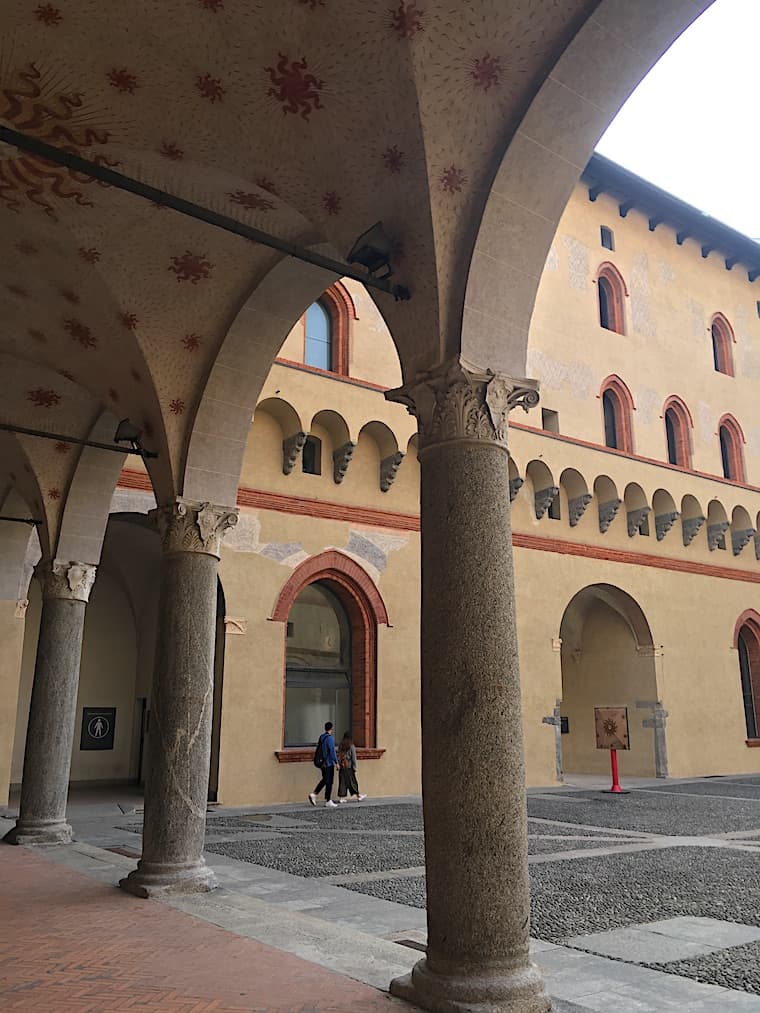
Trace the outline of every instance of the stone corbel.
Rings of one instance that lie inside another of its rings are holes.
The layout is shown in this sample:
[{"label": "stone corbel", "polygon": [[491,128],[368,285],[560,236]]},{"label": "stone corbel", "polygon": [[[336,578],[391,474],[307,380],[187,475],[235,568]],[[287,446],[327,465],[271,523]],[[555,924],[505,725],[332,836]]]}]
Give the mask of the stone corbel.
[{"label": "stone corbel", "polygon": [[700,515],[695,517],[682,519],[682,526],[683,544],[688,547],[694,539],[704,523],[706,518]]},{"label": "stone corbel", "polygon": [[751,528],[733,532],[731,538],[733,555],[738,556],[756,533],[755,529]]},{"label": "stone corbel", "polygon": [[524,484],[524,480],[522,477],[518,476],[509,480],[509,493],[510,503],[514,501],[518,493]]},{"label": "stone corbel", "polygon": [[14,618],[21,619],[25,619],[29,603],[29,599],[18,599],[16,603],[14,614]]},{"label": "stone corbel", "polygon": [[729,528],[730,522],[726,520],[713,524],[707,526],[707,533],[708,547],[710,551],[714,551],[717,547],[725,548],[725,531]]},{"label": "stone corbel", "polygon": [[356,443],[348,441],[333,452],[333,479],[336,484],[341,484],[347,472],[347,470],[356,448]]},{"label": "stone corbel", "polygon": [[398,451],[380,461],[380,488],[382,492],[387,492],[391,488],[405,454],[400,451]]},{"label": "stone corbel", "polygon": [[568,502],[569,525],[573,527],[577,525],[581,519],[593,498],[592,494],[585,493],[577,497],[572,498]]},{"label": "stone corbel", "polygon": [[248,622],[247,618],[241,617],[224,616],[225,635],[245,635],[247,632]]},{"label": "stone corbel", "polygon": [[615,518],[622,503],[622,499],[615,499],[599,505],[599,529],[601,533],[606,533]]},{"label": "stone corbel", "polygon": [[551,486],[535,492],[534,501],[535,515],[538,521],[544,516],[559,492],[559,487]]},{"label": "stone corbel", "polygon": [[627,516],[627,528],[629,537],[633,537],[640,532],[643,525],[651,509],[648,505],[634,510],[628,511]]},{"label": "stone corbel", "polygon": [[655,524],[656,538],[659,542],[664,539],[665,535],[669,532],[680,515],[679,511],[674,511],[661,514],[655,516]]},{"label": "stone corbel", "polygon": [[283,463],[282,468],[284,476],[291,474],[304,447],[307,439],[307,434],[304,432],[296,432],[296,433],[284,439],[282,443],[283,453]]}]

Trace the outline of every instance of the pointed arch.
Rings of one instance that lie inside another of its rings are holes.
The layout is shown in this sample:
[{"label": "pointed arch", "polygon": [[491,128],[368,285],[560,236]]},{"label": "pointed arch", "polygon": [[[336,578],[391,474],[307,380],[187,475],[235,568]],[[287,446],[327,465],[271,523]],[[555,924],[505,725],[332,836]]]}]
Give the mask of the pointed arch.
[{"label": "pointed arch", "polygon": [[618,375],[612,374],[602,382],[599,396],[601,400],[604,441],[604,445],[612,449],[616,449],[625,453],[633,454],[632,412],[636,408],[630,390]]},{"label": "pointed arch", "polygon": [[667,459],[670,464],[685,468],[691,468],[691,444],[690,431],[693,427],[693,421],[690,411],[681,398],[676,395],[670,395],[666,400],[663,406],[662,417],[664,421],[666,442]]},{"label": "pointed arch", "polygon": [[735,375],[734,370],[732,346],[735,342],[734,332],[725,316],[719,312],[712,317],[710,328],[712,344],[714,368],[716,371],[732,377]]},{"label": "pointed arch", "polygon": [[719,421],[718,426],[719,447],[721,455],[722,470],[724,478],[741,483],[746,482],[744,456],[742,448],[746,441],[740,425],[732,415],[724,414]]},{"label": "pointed arch", "polygon": [[756,744],[760,727],[760,615],[755,609],[747,609],[740,615],[735,625],[732,643],[738,654],[741,687],[748,744]]},{"label": "pointed arch", "polygon": [[618,269],[611,262],[604,262],[598,269],[596,279],[600,326],[604,328],[625,335],[625,299],[628,295],[628,290],[624,280]]},{"label": "pointed arch", "polygon": [[335,282],[308,308],[304,317],[304,364],[348,377],[350,365],[350,346],[352,322],[358,319],[354,302],[345,286],[340,282]]}]

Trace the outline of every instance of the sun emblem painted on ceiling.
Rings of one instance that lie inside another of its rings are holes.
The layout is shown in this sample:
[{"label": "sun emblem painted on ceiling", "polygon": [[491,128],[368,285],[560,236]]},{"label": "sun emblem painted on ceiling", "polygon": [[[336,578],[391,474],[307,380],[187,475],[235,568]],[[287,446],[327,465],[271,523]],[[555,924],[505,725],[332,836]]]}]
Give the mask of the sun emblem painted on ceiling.
[{"label": "sun emblem painted on ceiling", "polygon": [[425,30],[420,19],[425,12],[419,8],[415,2],[407,3],[401,0],[397,8],[391,10],[391,27],[401,39],[411,39],[417,32]]},{"label": "sun emblem painted on ceiling", "polygon": [[[43,95],[42,74],[34,63],[30,63],[16,73],[16,85],[4,88],[0,93],[0,118],[11,126],[39,139],[76,153],[81,149],[106,144],[110,138],[108,132],[76,121],[86,119],[82,95],[78,93]],[[48,217],[57,222],[57,212],[52,200],[56,198],[72,201],[81,207],[93,207],[92,201],[85,196],[84,187],[96,183],[93,178],[63,167],[54,165],[33,155],[21,152],[15,156],[0,161],[0,201],[9,209],[20,213],[24,200],[43,210]],[[119,164],[101,153],[88,152],[88,157],[99,164],[113,167]]]},{"label": "sun emblem painted on ceiling", "polygon": [[275,67],[266,67],[272,86],[268,89],[267,94],[282,103],[283,114],[298,113],[307,121],[314,110],[323,108],[320,95],[324,82],[317,79],[312,73],[307,73],[308,65],[306,58],[299,60],[288,60],[287,56],[281,53]]},{"label": "sun emblem painted on ceiling", "polygon": [[475,87],[487,92],[492,87],[500,85],[502,70],[499,58],[486,53],[482,58],[475,59],[473,67],[469,73],[474,82]]},{"label": "sun emblem painted on ceiling", "polygon": [[38,387],[29,390],[26,396],[28,401],[36,407],[50,408],[55,407],[61,402],[61,395],[51,388]]},{"label": "sun emblem painted on ceiling", "polygon": [[228,194],[228,198],[231,202],[239,205],[246,209],[251,210],[268,211],[275,207],[274,202],[255,193],[251,192],[245,192],[239,189]]}]

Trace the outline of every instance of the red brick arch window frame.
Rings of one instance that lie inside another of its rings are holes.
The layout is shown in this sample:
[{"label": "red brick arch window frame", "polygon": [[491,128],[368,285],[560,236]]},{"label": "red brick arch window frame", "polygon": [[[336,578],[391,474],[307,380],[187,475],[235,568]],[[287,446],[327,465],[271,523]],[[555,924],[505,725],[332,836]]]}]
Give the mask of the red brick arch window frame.
[{"label": "red brick arch window frame", "polygon": [[602,432],[605,433],[604,405],[604,397],[606,393],[611,395],[615,412],[615,431],[617,447],[616,449],[624,453],[633,454],[634,450],[633,446],[632,413],[635,409],[633,397],[629,389],[619,376],[613,374],[607,377],[601,384],[599,396],[602,412]]},{"label": "red brick arch window frame", "polygon": [[664,401],[662,416],[665,428],[666,444],[667,449],[667,421],[669,412],[672,420],[675,440],[676,462],[669,462],[686,469],[691,468],[691,443],[689,432],[694,426],[693,419],[688,408],[681,398],[676,395],[671,395]]},{"label": "red brick arch window frame", "polygon": [[[346,287],[340,282],[335,282],[317,300],[328,314],[331,326],[331,372],[340,375],[349,376],[350,366],[350,349],[352,334],[352,322],[358,318],[354,302]],[[303,322],[304,328],[304,342],[303,359],[306,360],[306,331],[304,314]]]},{"label": "red brick arch window frame", "polygon": [[[285,653],[286,626],[291,607],[300,593],[311,584],[319,582],[327,587],[338,599],[346,612],[351,631],[352,699],[352,732],[360,759],[376,759],[383,755],[384,749],[376,747],[377,631],[379,625],[389,625],[387,610],[376,586],[365,570],[351,558],[336,550],[329,550],[306,560],[298,566],[280,591],[270,619],[283,624],[283,657]],[[313,759],[313,747],[301,748],[282,748],[275,753],[279,762],[307,762]],[[284,730],[285,666],[283,662],[283,736]]]},{"label": "red brick arch window frame", "polygon": [[[738,652],[739,646],[739,639],[741,635],[746,647],[749,663],[755,722],[756,728],[760,729],[760,615],[755,609],[747,609],[740,615],[735,625],[733,637],[733,646]],[[747,746],[754,747],[760,747],[760,738],[755,737],[746,739]]]},{"label": "red brick arch window frame", "polygon": [[742,447],[746,442],[743,432],[739,424],[731,414],[725,414],[720,419],[718,425],[719,449],[721,445],[721,437],[724,430],[727,434],[727,460],[729,474],[723,476],[731,481],[742,483],[746,482],[744,459]]},{"label": "red brick arch window frame", "polygon": [[[626,334],[625,323],[625,299],[628,295],[628,291],[625,281],[615,265],[608,261],[600,265],[596,276],[597,292],[600,326],[622,335]],[[602,291],[606,294],[607,318],[607,324],[604,323],[602,311]]]},{"label": "red brick arch window frame", "polygon": [[734,370],[732,346],[735,342],[733,330],[725,316],[720,312],[713,316],[710,327],[711,338],[713,349],[714,367],[716,371],[732,377],[735,375]]}]

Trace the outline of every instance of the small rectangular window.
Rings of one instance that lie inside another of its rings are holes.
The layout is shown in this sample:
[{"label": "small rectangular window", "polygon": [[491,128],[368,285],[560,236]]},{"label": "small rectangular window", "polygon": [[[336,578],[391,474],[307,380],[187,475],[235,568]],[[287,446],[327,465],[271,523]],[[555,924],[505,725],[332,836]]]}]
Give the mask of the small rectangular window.
[{"label": "small rectangular window", "polygon": [[542,408],[542,429],[548,432],[559,434],[559,416],[558,412],[544,408]]},{"label": "small rectangular window", "polygon": [[304,474],[321,475],[321,442],[317,437],[308,436],[302,452],[302,470]]},{"label": "small rectangular window", "polygon": [[649,517],[645,516],[640,525],[639,530],[639,534],[642,536],[648,537],[650,534]]},{"label": "small rectangular window", "polygon": [[559,491],[553,499],[548,510],[548,517],[553,520],[561,520],[560,499]]},{"label": "small rectangular window", "polygon": [[615,251],[614,235],[613,231],[607,226],[600,226],[601,242],[602,247],[611,251]]}]

